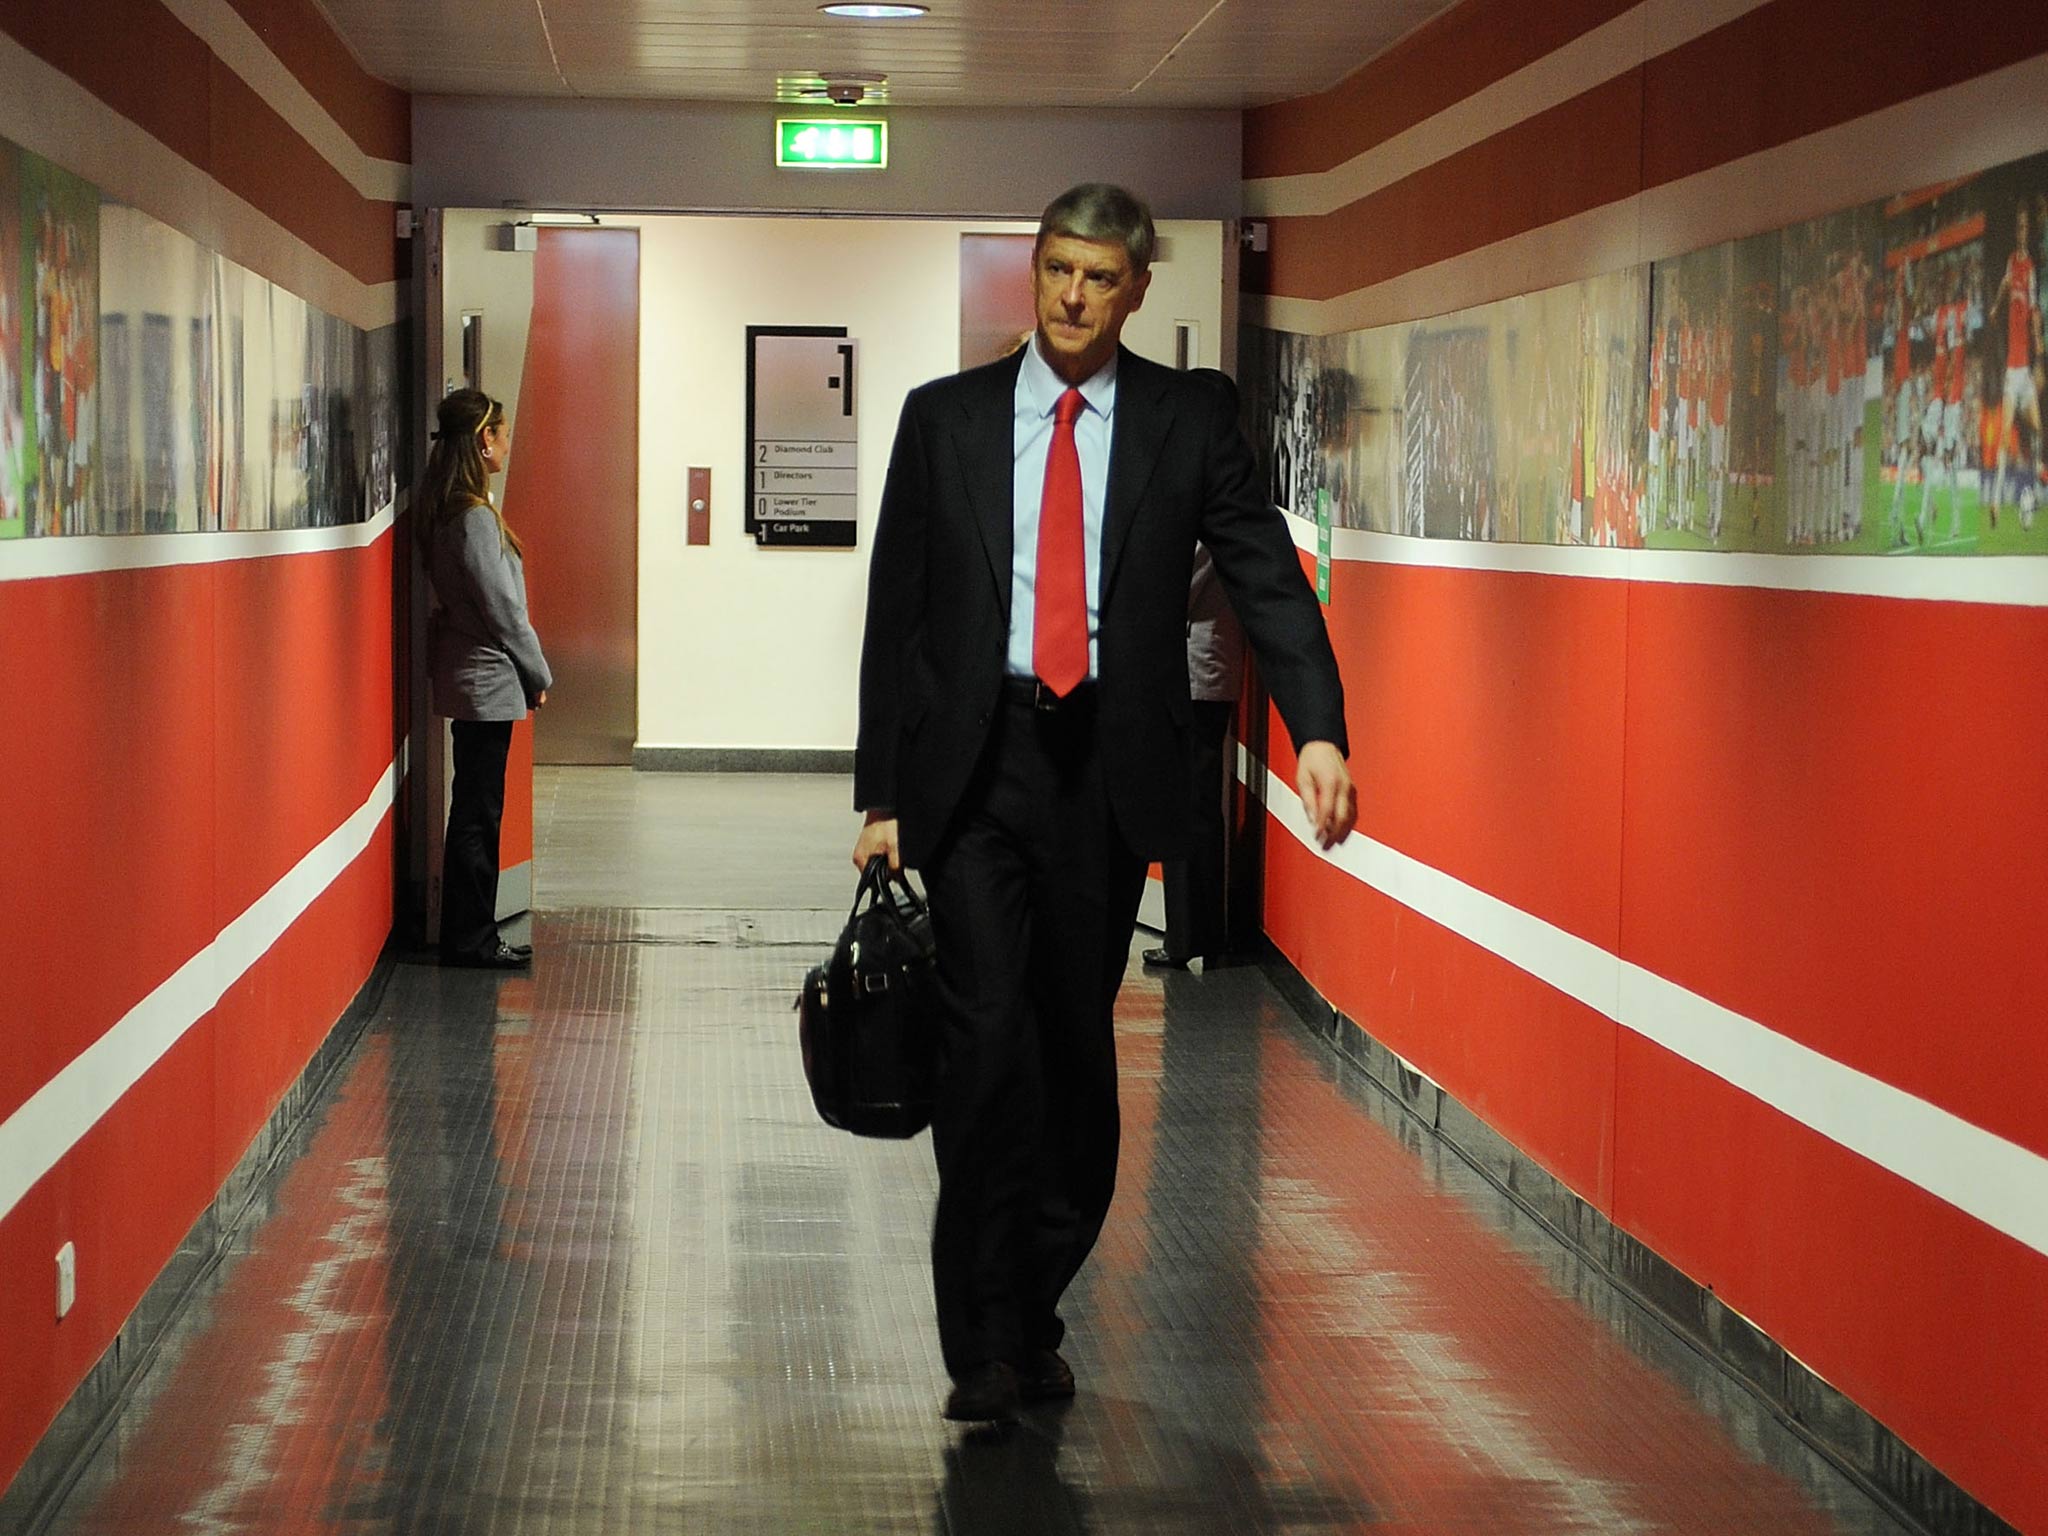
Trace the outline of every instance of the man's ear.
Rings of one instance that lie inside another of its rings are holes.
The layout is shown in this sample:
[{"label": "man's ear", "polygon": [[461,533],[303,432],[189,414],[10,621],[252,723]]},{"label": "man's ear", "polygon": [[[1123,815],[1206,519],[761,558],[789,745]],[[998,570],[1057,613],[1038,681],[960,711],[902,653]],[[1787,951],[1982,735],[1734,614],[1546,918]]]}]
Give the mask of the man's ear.
[{"label": "man's ear", "polygon": [[1134,312],[1141,307],[1152,275],[1149,267],[1143,272],[1138,274],[1134,280],[1133,293],[1130,309]]}]

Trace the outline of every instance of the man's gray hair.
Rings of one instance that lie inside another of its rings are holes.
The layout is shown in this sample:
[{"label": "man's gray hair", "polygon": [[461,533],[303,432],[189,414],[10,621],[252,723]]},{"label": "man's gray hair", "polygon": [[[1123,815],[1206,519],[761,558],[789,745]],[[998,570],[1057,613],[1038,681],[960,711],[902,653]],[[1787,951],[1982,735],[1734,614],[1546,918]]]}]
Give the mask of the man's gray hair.
[{"label": "man's gray hair", "polygon": [[1101,182],[1074,186],[1054,200],[1043,212],[1036,240],[1040,245],[1048,236],[1062,236],[1123,245],[1135,273],[1145,273],[1156,253],[1157,237],[1150,209],[1140,198],[1122,187]]}]

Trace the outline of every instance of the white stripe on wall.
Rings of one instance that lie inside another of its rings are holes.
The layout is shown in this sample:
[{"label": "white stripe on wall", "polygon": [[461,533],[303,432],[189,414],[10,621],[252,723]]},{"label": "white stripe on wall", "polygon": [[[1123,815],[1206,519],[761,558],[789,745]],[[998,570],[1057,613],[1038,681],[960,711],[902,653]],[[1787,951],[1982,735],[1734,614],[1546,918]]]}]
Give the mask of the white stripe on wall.
[{"label": "white stripe on wall", "polygon": [[94,183],[103,195],[143,211],[212,250],[286,288],[324,312],[365,330],[376,330],[399,319],[404,301],[399,281],[366,283],[222,185],[148,132],[5,34],[0,32],[0,135]]},{"label": "white stripe on wall", "polygon": [[1243,203],[1248,217],[1317,216],[1332,212],[1496,135],[1759,8],[1769,0],[1647,0],[1550,53],[1327,171],[1246,179]]},{"label": "white stripe on wall", "polygon": [[2013,103],[2048,98],[2048,53],[1794,141],[1343,294],[1321,299],[1245,294],[1240,303],[1244,323],[1302,335],[1330,335],[1435,316],[1677,255],[2048,151],[2048,114],[2014,110]]},{"label": "white stripe on wall", "polygon": [[358,549],[372,545],[394,526],[394,506],[388,505],[373,518],[357,524],[288,530],[104,535],[61,535],[0,541],[0,582],[80,576],[120,570],[150,569]]},{"label": "white stripe on wall", "polygon": [[[1339,528],[1331,530],[1332,561],[1680,585],[1713,586],[2023,607],[2048,607],[2048,557],[2036,555],[1973,556],[1780,554],[1618,548],[1426,538]],[[1317,552],[1315,523],[1289,512],[1286,519],[1296,547],[1311,556]]]},{"label": "white stripe on wall", "polygon": [[167,8],[307,142],[366,199],[403,203],[410,198],[411,166],[368,155],[226,0],[163,0]]},{"label": "white stripe on wall", "polygon": [[1802,1044],[1357,832],[1335,850],[1321,851],[1295,791],[1240,746],[1239,777],[1293,837],[1323,862],[1549,985],[1642,1037],[2026,1246],[2048,1256],[2048,1159]]},{"label": "white stripe on wall", "polygon": [[95,1127],[129,1089],[139,1082],[364,852],[391,807],[405,766],[403,751],[381,774],[361,806],[210,942],[0,1123],[0,1219]]}]

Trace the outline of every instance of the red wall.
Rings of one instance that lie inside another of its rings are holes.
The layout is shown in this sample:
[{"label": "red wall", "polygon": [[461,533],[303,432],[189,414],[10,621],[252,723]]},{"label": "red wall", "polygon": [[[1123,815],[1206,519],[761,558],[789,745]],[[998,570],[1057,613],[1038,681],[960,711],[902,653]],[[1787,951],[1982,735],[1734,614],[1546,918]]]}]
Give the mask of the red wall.
[{"label": "red wall", "polygon": [[[1328,614],[1345,674],[1365,834],[1635,966],[2031,1152],[2048,1157],[2048,945],[2040,941],[2048,810],[2048,609],[1370,562],[1339,561]],[[1272,937],[1322,994],[1602,1210],[1890,1427],[1969,1493],[2024,1530],[2048,1525],[2048,1258],[1451,931],[1396,904],[1269,827],[1265,914]],[[1595,74],[1471,145],[1441,124],[1419,130],[1439,157],[1330,212],[1272,217],[1270,258],[1247,257],[1247,288],[1286,301],[1340,298],[1435,267],[1455,301],[1410,289],[1416,317],[1474,302],[1471,273],[1491,274],[1483,246],[1598,210],[1708,170],[1729,210],[1714,239],[1743,235],[1744,156],[1789,145],[1837,165],[1804,138],[1843,124],[1882,134],[1880,112],[2048,51],[2048,9],[1974,0],[1951,6],[1777,0],[1603,81]],[[1532,8],[1504,0],[1467,0],[1329,93],[1246,114],[1246,175],[1281,178],[1339,167],[1621,14],[1620,0]],[[2032,99],[1979,95],[1957,139],[2011,145],[2038,115]],[[1818,183],[1808,189],[1814,214],[1863,200]],[[1588,249],[1577,276],[1627,263]],[[1274,766],[1292,769],[1275,720]]]},{"label": "red wall", "polygon": [[[1364,834],[1813,1049],[2037,1153],[2047,1154],[2048,947],[2034,941],[2048,810],[2048,609],[1338,562],[1329,619],[1344,669]],[[2048,1259],[1312,855],[1275,826],[1267,836],[1266,917],[1273,939],[1333,1005],[1437,1081],[1573,1189],[1736,1309],[2022,1529],[2048,1516]],[[1292,778],[1278,717],[1270,724],[1274,767]],[[1927,657],[1970,657],[1962,685]]]},{"label": "red wall", "polygon": [[[88,553],[65,575],[26,578],[0,554],[0,760],[10,771],[0,811],[0,907],[6,930],[0,1020],[0,1123],[4,1123],[377,795],[399,753],[403,715],[394,663],[394,531],[363,545],[249,559],[252,535],[207,536],[182,545],[199,563],[107,571]],[[299,916],[166,1051],[142,1048],[112,1068],[143,1074],[67,1151],[0,1220],[0,1488],[5,1486],[116,1334],[369,975],[392,925],[396,851],[387,808],[362,851],[330,874]],[[86,89],[102,112],[144,129],[230,196],[204,195],[188,215],[195,236],[260,214],[254,249],[310,251],[377,291],[406,274],[389,204],[366,197],[159,0],[0,0],[0,32]],[[409,98],[363,73],[307,0],[231,0],[291,73],[367,155],[402,162],[409,157]],[[56,1320],[54,1255],[66,1240],[77,1246],[78,1300],[68,1318]],[[41,142],[37,151],[65,165],[65,144]],[[114,540],[80,541],[66,550],[114,549]]]},{"label": "red wall", "polygon": [[[396,753],[391,724],[392,533],[364,549],[0,583],[0,649],[11,661],[0,691],[0,760],[24,766],[0,827],[0,888],[21,896],[10,904],[8,985],[0,993],[0,1117],[9,1115],[196,954],[374,794]],[[388,810],[370,843],[296,922],[0,1222],[0,1477],[10,1477],[116,1332],[372,969],[392,923],[393,853]],[[80,1299],[62,1323],[54,1317],[54,1255],[65,1241],[76,1243]]]}]

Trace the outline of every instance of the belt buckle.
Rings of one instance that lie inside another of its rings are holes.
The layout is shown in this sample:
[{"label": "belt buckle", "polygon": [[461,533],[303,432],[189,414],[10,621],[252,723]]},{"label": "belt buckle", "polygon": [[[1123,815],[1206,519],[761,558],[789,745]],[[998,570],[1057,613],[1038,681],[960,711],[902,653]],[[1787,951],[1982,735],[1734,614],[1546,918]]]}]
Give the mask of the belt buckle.
[{"label": "belt buckle", "polygon": [[1043,681],[1034,679],[1032,704],[1035,711],[1049,713],[1056,712],[1062,705],[1062,699],[1049,688]]}]

